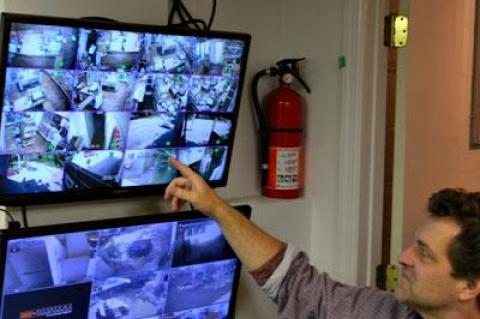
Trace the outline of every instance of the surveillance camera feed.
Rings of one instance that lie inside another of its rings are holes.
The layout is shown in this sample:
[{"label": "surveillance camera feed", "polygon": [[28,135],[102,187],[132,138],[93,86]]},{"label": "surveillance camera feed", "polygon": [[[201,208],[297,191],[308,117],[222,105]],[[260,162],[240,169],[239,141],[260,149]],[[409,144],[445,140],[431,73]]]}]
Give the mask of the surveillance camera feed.
[{"label": "surveillance camera feed", "polygon": [[234,282],[239,263],[215,222],[208,218],[179,221],[40,236],[9,240],[7,245],[1,309],[1,319],[59,318],[66,319],[132,319],[137,318],[160,319],[222,319],[231,318],[230,305],[234,296]]},{"label": "surveillance camera feed", "polygon": [[168,163],[169,157],[178,159],[198,172],[209,181],[225,183],[238,109],[239,84],[246,52],[246,41],[236,39],[147,33],[51,25],[29,24],[12,22],[9,35],[0,130],[0,195],[21,195],[103,188],[117,188],[167,184],[178,174]]}]

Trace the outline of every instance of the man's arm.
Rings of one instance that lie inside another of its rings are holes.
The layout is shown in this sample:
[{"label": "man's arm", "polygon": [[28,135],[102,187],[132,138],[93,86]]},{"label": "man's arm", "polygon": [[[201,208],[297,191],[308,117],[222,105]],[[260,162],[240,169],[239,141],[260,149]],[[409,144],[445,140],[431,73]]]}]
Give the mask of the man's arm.
[{"label": "man's arm", "polygon": [[[341,284],[330,278],[324,273],[319,273],[316,268],[309,264],[308,257],[291,246],[286,247],[282,242],[264,231],[250,221],[220,198],[207,184],[202,178],[187,167],[175,160],[170,160],[183,176],[173,180],[166,189],[165,198],[171,200],[172,210],[177,211],[182,207],[185,201],[191,202],[196,209],[213,218],[218,222],[226,238],[244,265],[251,271],[258,270],[254,275],[263,289],[278,305],[278,318],[298,319],[311,318],[319,319],[342,318],[348,319],[395,318],[403,319],[412,318],[410,310],[396,301],[392,294],[380,293],[372,289],[349,287]],[[266,276],[256,275],[264,270],[270,274]],[[267,278],[266,282],[259,282]]]},{"label": "man's arm", "polygon": [[165,198],[171,200],[172,210],[178,211],[186,200],[189,202],[198,210],[216,220],[220,226],[227,240],[243,264],[250,270],[255,270],[263,265],[280,251],[283,246],[282,242],[261,229],[219,197],[200,176],[184,165],[174,159],[170,159],[171,164],[180,171],[182,176],[173,180],[166,189]]}]

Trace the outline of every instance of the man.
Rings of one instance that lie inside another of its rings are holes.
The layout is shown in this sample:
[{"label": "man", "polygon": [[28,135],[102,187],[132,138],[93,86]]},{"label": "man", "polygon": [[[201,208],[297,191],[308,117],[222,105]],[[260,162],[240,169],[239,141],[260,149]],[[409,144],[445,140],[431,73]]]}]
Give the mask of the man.
[{"label": "man", "polygon": [[433,195],[429,202],[430,216],[417,232],[415,242],[402,253],[399,259],[403,276],[394,295],[371,288],[350,287],[337,282],[324,273],[320,273],[308,263],[306,255],[266,233],[240,214],[217,195],[200,176],[176,160],[170,162],[180,171],[182,176],[173,180],[167,188],[165,198],[171,200],[172,210],[179,211],[185,201],[192,203],[194,207],[217,221],[228,241],[242,262],[269,296],[278,304],[278,318],[315,319],[351,318],[366,319],[376,318],[415,319],[480,319],[480,193],[468,193],[462,190],[445,189]]}]

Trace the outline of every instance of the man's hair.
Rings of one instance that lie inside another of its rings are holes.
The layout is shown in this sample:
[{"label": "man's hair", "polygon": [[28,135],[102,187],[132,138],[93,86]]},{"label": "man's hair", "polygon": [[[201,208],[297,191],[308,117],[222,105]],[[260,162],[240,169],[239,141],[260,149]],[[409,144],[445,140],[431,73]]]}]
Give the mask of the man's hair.
[{"label": "man's hair", "polygon": [[[468,192],[462,189],[445,189],[433,194],[429,200],[428,209],[432,216],[437,217],[450,217],[461,227],[461,231],[452,241],[448,249],[448,256],[452,266],[452,276],[459,279],[474,280],[480,279],[480,193],[476,192]],[[477,296],[477,305],[480,305],[480,296]]]}]

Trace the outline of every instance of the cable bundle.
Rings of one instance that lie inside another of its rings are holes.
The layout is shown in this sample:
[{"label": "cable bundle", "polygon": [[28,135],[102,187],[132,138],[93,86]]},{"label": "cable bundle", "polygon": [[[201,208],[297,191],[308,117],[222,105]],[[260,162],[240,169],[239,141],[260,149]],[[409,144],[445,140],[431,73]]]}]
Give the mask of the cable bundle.
[{"label": "cable bundle", "polygon": [[[186,7],[181,0],[173,0],[172,8],[169,14],[168,23],[169,26],[175,26],[189,28],[193,28],[199,30],[210,30],[214,20],[216,12],[216,0],[212,0],[212,8],[210,17],[208,23],[201,19],[197,19],[192,16]],[[173,23],[175,15],[177,16],[180,21],[179,23]]]}]

